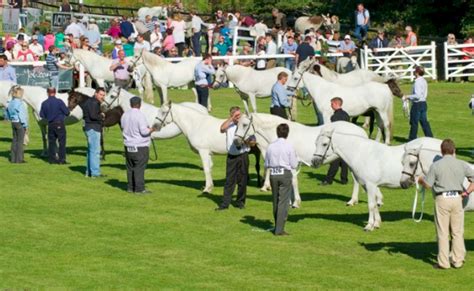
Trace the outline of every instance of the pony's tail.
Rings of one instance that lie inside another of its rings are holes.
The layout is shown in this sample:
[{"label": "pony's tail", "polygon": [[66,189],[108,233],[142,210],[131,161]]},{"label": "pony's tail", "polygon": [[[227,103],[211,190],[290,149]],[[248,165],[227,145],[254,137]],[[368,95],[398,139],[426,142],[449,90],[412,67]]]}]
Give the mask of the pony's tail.
[{"label": "pony's tail", "polygon": [[393,107],[393,99],[392,99],[389,106],[388,115],[389,123],[390,137],[390,141],[394,140],[393,139],[393,126],[394,120]]},{"label": "pony's tail", "polygon": [[397,79],[392,78],[385,82],[389,87],[392,93],[392,95],[396,96],[400,98],[404,97],[403,96],[403,94],[396,80]]},{"label": "pony's tail", "polygon": [[153,84],[151,76],[151,74],[147,71],[144,76],[144,90],[145,98],[149,103],[154,104],[154,99]]}]

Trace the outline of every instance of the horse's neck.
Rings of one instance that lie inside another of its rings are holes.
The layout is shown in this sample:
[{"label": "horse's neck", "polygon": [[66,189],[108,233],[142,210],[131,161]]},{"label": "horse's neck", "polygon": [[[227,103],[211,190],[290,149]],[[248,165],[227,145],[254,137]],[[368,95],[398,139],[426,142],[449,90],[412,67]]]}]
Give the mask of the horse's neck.
[{"label": "horse's neck", "polygon": [[109,67],[110,60],[108,59],[100,56],[95,53],[88,51],[80,49],[75,49],[73,52],[74,57],[89,70],[94,67],[97,68],[101,68],[106,67],[107,71]]},{"label": "horse's neck", "polygon": [[239,84],[245,75],[250,72],[251,69],[242,66],[236,65],[232,66],[229,66],[229,67],[225,69],[225,72],[229,81],[235,84]]},{"label": "horse's neck", "polygon": [[165,66],[169,64],[171,64],[163,58],[148,52],[143,52],[142,59],[144,64],[149,65],[155,65],[159,67]]},{"label": "horse's neck", "polygon": [[345,134],[334,131],[332,138],[332,142],[333,148],[336,153],[343,160],[352,168],[357,168],[365,165],[370,162],[368,159],[374,159],[378,158],[385,159],[389,159],[394,157],[396,152],[401,152],[397,147],[391,147],[354,134]]},{"label": "horse's neck", "polygon": [[276,131],[275,130],[279,124],[283,123],[287,123],[291,128],[293,124],[293,122],[286,120],[284,120],[276,116],[268,114],[257,113],[253,113],[252,115],[253,121],[253,126],[254,124],[256,130],[265,135],[265,137],[271,141],[272,137],[276,135]]},{"label": "horse's neck", "polygon": [[200,124],[203,118],[209,118],[209,115],[204,115],[199,113],[195,110],[181,105],[173,104],[171,110],[172,117],[174,122],[176,123],[183,133],[187,136],[195,130],[193,130],[197,124]]},{"label": "horse's neck", "polygon": [[[308,72],[304,72],[306,73],[303,73],[303,80],[308,79],[309,79],[310,82],[309,83],[313,85],[311,89],[316,91],[316,93],[317,97],[321,96],[321,92],[324,92],[326,89],[327,85],[329,82],[323,78],[319,76],[312,74]],[[308,82],[303,82],[306,84],[308,84]],[[337,86],[339,85],[334,85]]]}]

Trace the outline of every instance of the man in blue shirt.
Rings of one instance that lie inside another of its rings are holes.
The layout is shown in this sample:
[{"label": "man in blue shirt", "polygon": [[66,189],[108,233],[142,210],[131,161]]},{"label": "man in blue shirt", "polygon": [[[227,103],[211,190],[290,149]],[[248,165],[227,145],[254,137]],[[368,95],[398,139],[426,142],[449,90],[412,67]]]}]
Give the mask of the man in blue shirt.
[{"label": "man in blue shirt", "polygon": [[[283,45],[282,49],[284,54],[290,54],[295,55],[297,50],[298,46],[294,41],[294,38],[291,36],[290,35],[287,39],[287,40]],[[295,59],[293,58],[286,58],[285,61],[285,67],[290,70],[293,71],[295,68]]]},{"label": "man in blue shirt", "polygon": [[295,62],[297,66],[303,61],[310,57],[312,57],[315,55],[315,51],[313,47],[310,44],[312,40],[311,36],[306,36],[303,43],[302,43],[298,46],[296,51]]},{"label": "man in blue shirt", "polygon": [[194,71],[194,75],[195,87],[197,92],[199,105],[200,104],[208,109],[209,86],[208,75],[212,75],[215,74],[215,70],[212,64],[212,56],[209,54],[204,54],[201,62],[197,64]]},{"label": "man in blue shirt", "polygon": [[123,16],[120,24],[120,28],[122,36],[128,39],[134,32],[134,28],[132,24],[127,18],[126,16]]},{"label": "man in blue shirt", "polygon": [[288,119],[286,111],[286,108],[288,108],[292,105],[288,97],[294,95],[295,93],[286,89],[285,85],[288,79],[288,74],[285,72],[280,72],[278,75],[278,81],[273,85],[271,95],[271,103],[270,112],[272,115],[276,115],[281,117],[285,119]]},{"label": "man in blue shirt", "polygon": [[59,53],[59,49],[53,45],[49,47],[49,53],[47,57],[46,58],[46,67],[50,74],[50,87],[54,87],[57,92],[59,89],[59,69],[70,69],[72,68],[59,63],[59,61],[56,56]]},{"label": "man in blue shirt", "polygon": [[[64,122],[65,118],[71,113],[62,100],[56,98],[56,88],[51,87],[47,89],[48,99],[41,104],[40,117],[48,121],[48,150],[49,162],[52,164],[67,164],[66,159],[66,130]],[[56,156],[56,144],[59,143],[59,148]]]},{"label": "man in blue shirt", "polygon": [[16,83],[17,83],[16,72],[14,68],[8,65],[8,60],[7,56],[3,55],[0,55],[0,81],[10,81]]},{"label": "man in blue shirt", "polygon": [[360,43],[367,35],[367,33],[369,28],[369,24],[370,16],[369,11],[365,8],[363,3],[359,3],[355,12],[354,11],[355,17],[355,29],[354,34],[359,41]]}]

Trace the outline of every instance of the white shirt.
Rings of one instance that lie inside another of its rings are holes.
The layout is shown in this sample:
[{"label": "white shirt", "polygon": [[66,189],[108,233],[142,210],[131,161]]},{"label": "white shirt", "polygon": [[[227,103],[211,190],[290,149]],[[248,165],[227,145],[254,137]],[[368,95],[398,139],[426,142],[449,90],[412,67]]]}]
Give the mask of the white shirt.
[{"label": "white shirt", "polygon": [[143,41],[142,43],[136,42],[134,46],[134,50],[137,51],[135,50],[140,50],[145,49],[146,51],[150,51],[151,49],[150,43],[148,41],[144,40]]},{"label": "white shirt", "polygon": [[202,31],[201,30],[201,26],[205,24],[204,23],[200,17],[196,15],[195,14],[192,18],[192,28],[194,33]]},{"label": "white shirt", "polygon": [[241,148],[239,149],[235,146],[234,141],[235,134],[237,129],[237,125],[233,123],[232,122],[226,131],[226,147],[229,155],[239,155],[250,151],[250,149],[247,145],[243,144]]},{"label": "white shirt", "polygon": [[29,48],[37,57],[41,57],[44,53],[44,50],[41,44],[37,43],[36,46],[33,42],[32,44],[30,44]]},{"label": "white shirt", "polygon": [[267,44],[266,53],[267,54],[272,55],[277,54],[277,46],[273,40],[271,42]]},{"label": "white shirt", "polygon": [[171,23],[171,27],[173,27],[173,37],[175,41],[175,43],[181,43],[185,42],[185,22],[183,21],[172,21]]},{"label": "white shirt", "polygon": [[407,96],[410,100],[416,103],[417,102],[425,102],[427,98],[428,90],[428,86],[427,82],[423,77],[419,76],[420,77],[416,78],[412,89],[412,94]]},{"label": "white shirt", "polygon": [[157,47],[161,47],[162,45],[162,40],[163,38],[161,32],[154,30],[151,34],[150,36],[151,50],[152,50]]},{"label": "white shirt", "polygon": [[289,170],[296,169],[298,162],[297,156],[295,151],[293,147],[286,139],[282,138],[278,138],[278,139],[269,145],[265,157],[265,168],[283,168]]},{"label": "white shirt", "polygon": [[82,28],[76,23],[72,22],[74,23],[69,24],[66,29],[65,31],[65,35],[69,34],[69,33],[73,35],[74,38],[80,38],[80,36],[82,36],[84,32]]}]

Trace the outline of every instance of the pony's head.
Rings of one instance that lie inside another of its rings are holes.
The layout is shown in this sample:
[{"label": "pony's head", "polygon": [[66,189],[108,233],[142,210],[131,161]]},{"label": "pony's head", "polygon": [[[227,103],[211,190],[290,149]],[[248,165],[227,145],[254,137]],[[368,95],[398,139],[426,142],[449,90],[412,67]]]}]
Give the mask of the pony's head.
[{"label": "pony's head", "polygon": [[300,63],[297,67],[292,74],[292,75],[287,84],[288,89],[292,89],[295,90],[295,89],[303,86],[303,84],[301,81],[302,78],[304,73],[310,70],[316,61],[316,59],[314,58],[308,58]]},{"label": "pony's head", "polygon": [[105,111],[105,116],[102,125],[105,127],[111,127],[117,124],[120,124],[120,121],[122,116],[124,112],[121,106],[118,106],[106,112]]},{"label": "pony's head", "polygon": [[76,91],[74,89],[68,92],[68,108],[71,112],[77,105],[81,104],[89,98],[91,97],[87,95]]},{"label": "pony's head", "polygon": [[420,157],[422,145],[418,147],[414,148],[409,148],[405,145],[405,150],[401,161],[402,165],[402,169],[400,181],[400,186],[404,189],[408,188],[415,183],[415,177],[422,175],[422,168],[420,165],[421,161]]},{"label": "pony's head", "polygon": [[392,95],[396,96],[400,98],[404,97],[403,96],[403,93],[400,88],[398,84],[396,79],[394,78],[390,79],[385,83],[389,86],[389,87],[392,93]]},{"label": "pony's head", "polygon": [[234,144],[237,148],[241,148],[244,144],[248,144],[250,142],[255,142],[255,128],[253,124],[253,116],[248,117],[245,113],[240,118],[237,124],[237,128],[235,133],[233,142]]},{"label": "pony's head", "polygon": [[320,133],[315,142],[316,148],[311,162],[313,167],[318,167],[325,163],[329,162],[336,158],[333,148],[332,144],[332,140],[335,129],[332,127],[324,127]]},{"label": "pony's head", "polygon": [[173,122],[172,105],[172,101],[167,101],[169,102],[163,104],[157,112],[153,126],[157,131],[161,130],[164,127],[169,124]]},{"label": "pony's head", "polygon": [[111,89],[106,95],[101,105],[101,111],[106,112],[109,110],[114,108],[120,106],[120,97],[122,90],[122,88],[118,86],[114,85]]},{"label": "pony's head", "polygon": [[214,89],[218,89],[219,88],[228,81],[227,78],[225,71],[227,67],[227,65],[223,65],[219,64],[216,71],[214,81],[212,84],[212,86]]}]

